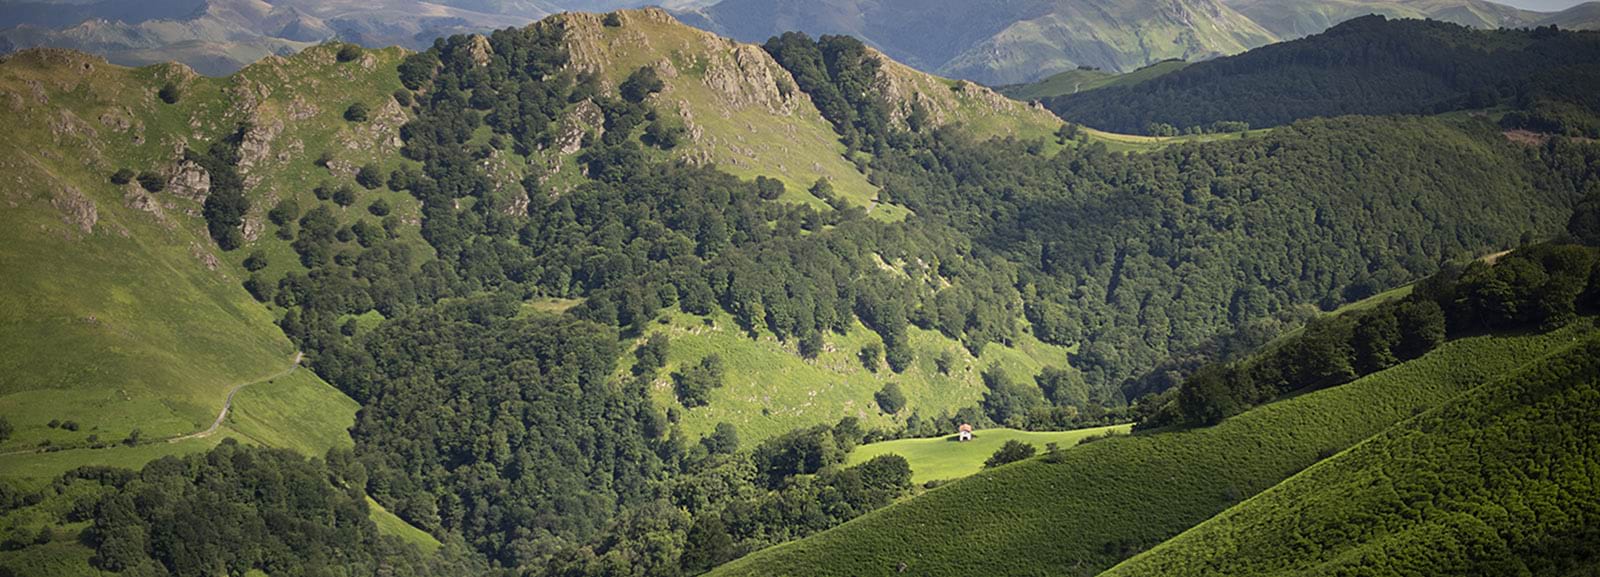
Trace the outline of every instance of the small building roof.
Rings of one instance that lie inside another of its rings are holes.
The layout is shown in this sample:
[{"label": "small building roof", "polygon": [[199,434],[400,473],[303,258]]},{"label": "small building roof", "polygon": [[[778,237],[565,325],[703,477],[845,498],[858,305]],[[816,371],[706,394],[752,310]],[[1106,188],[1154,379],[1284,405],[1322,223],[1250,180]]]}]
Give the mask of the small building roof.
[{"label": "small building roof", "polygon": [[959,426],[958,430],[961,432],[971,432],[973,429],[972,425],[964,423]]}]

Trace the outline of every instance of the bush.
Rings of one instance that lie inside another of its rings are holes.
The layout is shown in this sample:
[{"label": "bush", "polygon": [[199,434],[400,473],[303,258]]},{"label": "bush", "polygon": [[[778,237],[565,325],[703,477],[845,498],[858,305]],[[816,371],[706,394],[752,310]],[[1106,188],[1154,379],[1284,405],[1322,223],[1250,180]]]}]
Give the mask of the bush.
[{"label": "bush", "polygon": [[322,152],[314,162],[316,166],[324,168],[330,168],[330,164],[335,160],[335,158],[331,151],[325,151]]},{"label": "bush", "polygon": [[150,171],[142,171],[137,177],[140,186],[149,192],[154,193],[162,192],[165,186],[165,180],[157,173]]},{"label": "bush", "polygon": [[297,201],[292,198],[287,198],[279,201],[268,214],[269,221],[277,225],[282,226],[293,222],[299,218],[301,212]]},{"label": "bush", "polygon": [[755,182],[759,197],[766,200],[774,200],[782,196],[785,191],[785,184],[780,180],[763,176],[757,176]]},{"label": "bush", "polygon": [[402,88],[403,89],[396,89],[392,94],[394,101],[404,107],[410,107],[413,103],[412,95],[409,91]]},{"label": "bush", "polygon": [[346,185],[341,186],[332,193],[332,200],[342,207],[348,207],[354,204],[358,198],[358,194],[353,187]]},{"label": "bush", "polygon": [[373,215],[379,217],[383,217],[389,215],[392,210],[390,203],[385,199],[379,198],[368,205],[368,212]]},{"label": "bush", "polygon": [[344,119],[351,122],[366,122],[369,118],[369,112],[367,107],[362,103],[358,102],[350,105],[344,113]]},{"label": "bush", "polygon": [[661,333],[653,333],[648,339],[635,350],[636,363],[633,368],[633,374],[653,377],[659,369],[666,364],[670,347],[670,341],[668,335]]},{"label": "bush", "polygon": [[135,177],[136,173],[130,169],[125,167],[118,170],[110,176],[110,180],[113,184],[120,185],[125,185],[132,181]]},{"label": "bush", "polygon": [[858,353],[858,358],[865,368],[873,372],[877,372],[881,363],[882,351],[881,345],[874,343],[870,343],[862,347]]},{"label": "bush", "polygon": [[622,21],[618,12],[610,12],[605,15],[602,22],[605,27],[618,27],[622,26]]},{"label": "bush", "polygon": [[355,177],[358,184],[369,190],[376,189],[384,185],[384,178],[381,172],[381,168],[376,163],[369,163],[360,168]]},{"label": "bush", "polygon": [[635,71],[620,85],[619,90],[623,98],[629,102],[638,103],[642,102],[652,94],[660,92],[664,88],[664,84],[652,66],[645,66]]},{"label": "bush", "polygon": [[907,402],[906,398],[901,389],[897,383],[889,382],[873,396],[879,407],[886,413],[891,414],[895,414],[905,407]]},{"label": "bush", "polygon": [[1008,441],[989,458],[985,462],[985,468],[992,468],[1027,459],[1035,455],[1036,449],[1033,445],[1013,439]]},{"label": "bush", "polygon": [[336,57],[338,62],[343,63],[353,61],[360,58],[363,53],[362,48],[354,44],[346,43],[338,51]]},{"label": "bush", "polygon": [[169,81],[159,90],[158,95],[161,100],[168,104],[175,104],[179,101],[181,94],[177,85]]},{"label": "bush", "polygon": [[9,439],[14,433],[14,426],[6,419],[0,416],[0,442],[3,442]]},{"label": "bush", "polygon": [[264,252],[257,250],[247,257],[243,262],[243,266],[249,271],[253,272],[261,270],[267,267],[269,263],[267,258]]},{"label": "bush", "polygon": [[687,407],[698,407],[708,404],[710,391],[723,385],[724,373],[724,365],[719,355],[712,354],[703,358],[699,364],[672,375],[680,402]]}]

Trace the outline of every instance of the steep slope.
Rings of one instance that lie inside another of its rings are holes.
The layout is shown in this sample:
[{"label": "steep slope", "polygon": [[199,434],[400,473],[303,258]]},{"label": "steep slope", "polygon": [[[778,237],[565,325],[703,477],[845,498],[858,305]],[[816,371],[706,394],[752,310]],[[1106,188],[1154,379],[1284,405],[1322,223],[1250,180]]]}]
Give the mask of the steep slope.
[{"label": "steep slope", "polygon": [[[555,18],[566,31],[565,39],[574,69],[599,76],[605,89],[612,92],[640,67],[653,67],[665,85],[660,93],[651,97],[654,103],[680,117],[687,132],[687,143],[677,147],[673,154],[693,162],[711,164],[747,179],[759,175],[782,179],[795,199],[810,197],[803,192],[819,178],[827,178],[842,195],[866,207],[877,191],[846,157],[832,129],[804,94],[793,88],[795,81],[758,46],[738,43],[683,25],[661,9],[616,12],[619,26],[606,26],[600,14],[566,13]],[[568,156],[577,151],[579,142],[569,138],[559,152]],[[570,123],[581,127],[581,119],[573,117]]]},{"label": "steep slope", "polygon": [[1540,336],[1483,336],[1454,341],[1421,358],[1336,388],[1304,394],[1252,410],[1213,427],[1107,439],[1066,452],[1053,462],[1037,459],[976,474],[812,537],[765,550],[717,569],[712,576],[893,575],[905,570],[924,575],[1093,575],[1132,554],[1163,541],[1321,460],[1416,414],[1530,363],[1540,363],[1548,353],[1572,347],[1575,338],[1594,334],[1591,321]]},{"label": "steep slope", "polygon": [[1292,39],[1319,33],[1342,22],[1366,15],[1377,14],[1392,18],[1434,19],[1479,29],[1516,28],[1534,25],[1551,15],[1517,8],[1484,0],[1411,0],[1389,1],[1355,0],[1309,1],[1303,0],[1229,0],[1228,5],[1281,38]]},{"label": "steep slope", "polygon": [[680,14],[691,24],[747,41],[760,41],[785,31],[798,30],[814,35],[843,34],[857,36],[897,60],[920,69],[990,84],[1025,82],[1081,65],[1127,71],[1168,58],[1198,59],[1220,54],[1232,54],[1276,40],[1273,35],[1218,1],[1206,0],[1115,2],[1101,0],[992,2],[890,0],[883,2],[840,0],[828,2],[725,0],[719,4]]},{"label": "steep slope", "polygon": [[[318,454],[334,445],[354,416],[351,401],[306,371],[261,383],[293,366],[296,353],[270,314],[240,286],[249,273],[238,266],[249,252],[222,253],[212,242],[200,217],[213,177],[194,162],[181,161],[185,147],[201,148],[242,121],[254,127],[243,135],[243,175],[255,199],[243,232],[249,242],[264,236],[265,213],[276,201],[306,192],[322,176],[306,156],[340,146],[332,166],[354,166],[394,150],[391,142],[399,123],[379,120],[353,128],[338,120],[348,99],[368,98],[378,110],[396,82],[390,73],[401,52],[369,52],[356,61],[336,65],[333,45],[310,50],[292,60],[269,59],[228,81],[206,79],[176,65],[127,70],[78,53],[41,49],[10,56],[0,66],[6,108],[0,114],[13,130],[4,145],[6,159],[4,263],[5,363],[0,410],[19,430],[4,446],[8,475],[46,477],[83,463],[114,462],[134,466],[162,454],[201,450],[230,435]],[[221,411],[231,389],[245,384],[220,432],[175,443],[159,441],[205,430]],[[136,180],[117,186],[107,178],[121,167],[150,173],[161,189],[151,193]],[[270,272],[288,270],[293,260],[262,243]],[[165,104],[156,93],[167,83],[180,89],[177,104]],[[395,213],[415,218],[415,200],[397,197]],[[45,443],[62,450],[45,455],[13,453]],[[119,445],[137,429],[141,444]],[[72,428],[47,426],[49,421],[74,422]]]},{"label": "steep slope", "polygon": [[520,25],[551,12],[531,6],[511,14],[477,12],[444,4],[407,0],[385,0],[378,2],[287,0],[171,0],[150,4],[113,1],[62,6],[54,3],[9,2],[3,6],[8,16],[0,20],[0,36],[15,49],[35,47],[70,48],[102,55],[117,65],[140,65],[170,61],[181,61],[205,75],[226,75],[269,55],[290,55],[317,42],[338,39],[374,46],[403,45],[414,48],[426,47],[434,37]]},{"label": "steep slope", "polygon": [[1190,66],[1136,86],[1115,87],[1052,98],[1046,104],[1065,119],[1116,132],[1147,132],[1162,124],[1182,129],[1204,129],[1217,122],[1242,121],[1253,127],[1275,126],[1303,118],[1359,114],[1422,114],[1500,106],[1528,109],[1537,115],[1558,116],[1540,112],[1540,100],[1555,100],[1594,112],[1596,105],[1588,97],[1596,83],[1591,64],[1600,59],[1600,33],[1541,30],[1476,30],[1445,22],[1387,19],[1379,15],[1347,21],[1320,34]]},{"label": "steep slope", "polygon": [[1385,574],[1510,574],[1569,575],[1591,566],[1600,541],[1597,531],[1600,489],[1592,472],[1600,465],[1600,428],[1592,417],[1600,406],[1600,341],[1591,336],[1536,364],[1478,389],[1327,460],[1165,543],[1106,572],[1107,577],[1142,575],[1298,575],[1362,572]]}]

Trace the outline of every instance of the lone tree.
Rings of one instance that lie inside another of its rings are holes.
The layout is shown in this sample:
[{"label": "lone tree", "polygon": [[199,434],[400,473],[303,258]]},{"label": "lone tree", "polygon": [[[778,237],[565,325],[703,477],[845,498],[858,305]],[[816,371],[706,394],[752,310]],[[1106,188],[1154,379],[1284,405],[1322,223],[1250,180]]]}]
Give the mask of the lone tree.
[{"label": "lone tree", "polygon": [[176,104],[182,95],[176,83],[168,82],[159,90],[158,95],[161,100],[168,104]]},{"label": "lone tree", "polygon": [[354,44],[347,43],[342,46],[337,53],[337,59],[340,63],[353,61],[361,57],[363,53],[362,48]]},{"label": "lone tree", "polygon": [[364,122],[368,120],[369,115],[367,106],[362,103],[358,102],[350,105],[344,113],[344,117],[347,121],[354,122]]},{"label": "lone tree", "polygon": [[992,468],[1027,459],[1035,455],[1036,449],[1033,445],[1013,439],[1005,442],[985,463],[985,468]]},{"label": "lone tree", "polygon": [[905,407],[907,400],[901,389],[897,383],[891,382],[884,385],[882,389],[875,394],[875,399],[879,407],[886,413],[891,414],[895,414]]}]

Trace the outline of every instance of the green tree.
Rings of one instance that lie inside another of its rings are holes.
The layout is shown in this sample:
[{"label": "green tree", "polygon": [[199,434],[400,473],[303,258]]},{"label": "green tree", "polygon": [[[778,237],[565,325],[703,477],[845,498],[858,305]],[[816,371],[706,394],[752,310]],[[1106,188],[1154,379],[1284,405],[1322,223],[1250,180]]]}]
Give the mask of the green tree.
[{"label": "green tree", "polygon": [[704,515],[697,518],[687,535],[684,551],[680,561],[682,569],[688,574],[699,574],[733,559],[737,554],[733,538],[728,532],[719,515]]},{"label": "green tree", "polygon": [[360,168],[355,177],[358,184],[369,190],[374,190],[384,185],[384,178],[381,172],[381,168],[375,163],[368,163]]},{"label": "green tree", "polygon": [[350,122],[366,122],[369,118],[369,111],[367,106],[360,102],[356,102],[349,105],[343,115],[344,119]]},{"label": "green tree", "polygon": [[889,414],[898,414],[906,405],[907,400],[900,387],[897,383],[889,382],[884,385],[874,396],[877,403],[881,410]]},{"label": "green tree", "polygon": [[701,439],[701,443],[710,454],[732,454],[736,452],[739,446],[739,439],[736,427],[730,423],[719,422],[711,433]]},{"label": "green tree", "polygon": [[882,362],[882,347],[878,343],[874,342],[863,346],[858,353],[858,358],[864,367],[873,372],[877,372]]},{"label": "green tree", "polygon": [[175,83],[169,82],[162,86],[158,93],[159,98],[167,104],[175,104],[181,99],[181,91]]},{"label": "green tree", "polygon": [[644,66],[632,73],[619,87],[620,94],[627,102],[640,103],[651,95],[659,92],[664,89],[664,83],[659,77],[653,66]]},{"label": "green tree", "polygon": [[1037,450],[1035,446],[1014,439],[1007,441],[983,463],[986,468],[992,468],[1034,457]]},{"label": "green tree", "polygon": [[720,356],[714,353],[703,358],[698,364],[673,374],[676,389],[679,400],[686,407],[698,407],[708,404],[710,391],[722,387],[724,380],[724,365]]},{"label": "green tree", "polygon": [[162,191],[165,187],[166,181],[157,173],[150,171],[141,171],[138,176],[137,179],[142,188],[151,193],[157,193]]},{"label": "green tree", "polygon": [[336,53],[337,62],[341,63],[354,61],[358,59],[362,56],[363,52],[360,46],[349,43],[344,43]]}]

